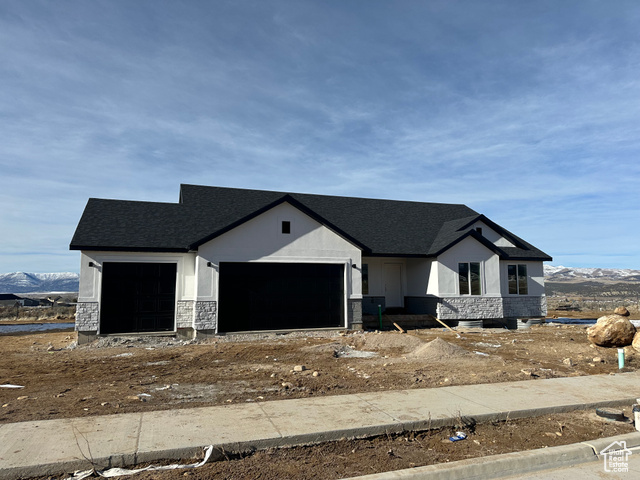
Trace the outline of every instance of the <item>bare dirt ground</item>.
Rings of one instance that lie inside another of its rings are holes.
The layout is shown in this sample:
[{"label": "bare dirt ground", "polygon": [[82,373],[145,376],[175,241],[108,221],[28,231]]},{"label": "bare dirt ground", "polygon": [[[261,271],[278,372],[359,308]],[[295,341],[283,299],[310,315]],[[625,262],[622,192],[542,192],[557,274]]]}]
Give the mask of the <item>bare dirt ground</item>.
[{"label": "bare dirt ground", "polygon": [[[592,346],[586,339],[586,325],[544,325],[525,330],[475,329],[455,333],[441,328],[412,330],[405,334],[397,332],[299,332],[294,334],[223,337],[204,342],[182,342],[169,338],[107,337],[87,346],[76,347],[74,332],[54,332],[0,336],[0,384],[22,385],[21,389],[0,388],[0,423],[193,407],[384,390],[421,388],[610,373],[618,371],[617,350]],[[348,440],[315,446],[261,451],[208,464],[198,470],[144,473],[135,476],[141,479],[173,479],[192,475],[196,478],[259,478],[266,479],[299,478],[332,479],[589,440],[634,430],[631,424],[605,421],[589,411],[458,427],[358,440]],[[640,368],[640,355],[628,347],[625,372]],[[466,440],[452,443],[447,440],[458,428],[470,435]],[[603,314],[578,312],[582,318],[595,318]],[[305,371],[294,372],[295,365],[305,365]],[[563,318],[575,312],[558,312]]]},{"label": "bare dirt ground", "polygon": [[[584,325],[547,325],[528,330],[480,329],[454,333],[444,329],[412,330],[405,334],[397,332],[338,333],[332,332],[266,335],[262,338],[238,336],[197,343],[164,338],[108,337],[88,346],[74,347],[74,332],[58,332],[0,336],[0,383],[25,386],[20,389],[0,388],[0,423],[34,420],[192,407],[372,391],[434,387],[609,373],[618,371],[616,350],[592,346],[587,340]],[[628,346],[625,371],[636,370],[640,365],[640,356]],[[306,371],[294,372],[295,365],[305,365]]]}]

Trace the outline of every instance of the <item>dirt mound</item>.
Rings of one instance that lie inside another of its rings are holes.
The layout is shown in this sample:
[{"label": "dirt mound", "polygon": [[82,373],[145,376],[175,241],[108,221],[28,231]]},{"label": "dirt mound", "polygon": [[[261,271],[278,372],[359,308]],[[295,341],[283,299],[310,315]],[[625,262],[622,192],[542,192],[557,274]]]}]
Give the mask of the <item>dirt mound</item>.
[{"label": "dirt mound", "polygon": [[377,350],[386,349],[400,349],[404,351],[412,351],[425,343],[422,340],[412,335],[393,332],[384,332],[382,333],[369,333],[358,339],[355,343],[357,348],[364,348]]},{"label": "dirt mound", "polygon": [[460,357],[469,355],[471,353],[461,347],[447,342],[438,337],[436,339],[421,346],[416,349],[411,353],[411,357],[429,360],[437,360],[448,359],[454,357]]}]

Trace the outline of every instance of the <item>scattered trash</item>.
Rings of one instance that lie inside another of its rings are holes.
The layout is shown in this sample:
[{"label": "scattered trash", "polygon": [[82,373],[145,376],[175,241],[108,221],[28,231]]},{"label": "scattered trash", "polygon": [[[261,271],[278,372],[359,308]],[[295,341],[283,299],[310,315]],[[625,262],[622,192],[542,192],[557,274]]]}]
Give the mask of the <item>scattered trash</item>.
[{"label": "scattered trash", "polygon": [[162,387],[158,387],[154,389],[157,391],[162,391],[171,389],[175,386],[178,386],[178,384],[173,384],[171,385],[166,385]]},{"label": "scattered trash", "polygon": [[94,475],[94,473],[101,477],[108,478],[134,474],[146,471],[156,471],[182,469],[193,469],[198,468],[206,464],[210,457],[213,450],[213,445],[210,445],[204,448],[205,455],[203,460],[197,463],[185,465],[177,464],[162,466],[156,466],[152,465],[138,469],[133,469],[113,468],[106,470],[97,470],[93,469],[84,471],[76,471],[72,477],[67,478],[64,480],[80,480]]},{"label": "scattered trash", "polygon": [[448,437],[451,442],[454,442],[466,439],[468,435],[463,432],[458,431],[455,436]]},{"label": "scattered trash", "polygon": [[24,388],[24,386],[9,384],[2,384],[4,385],[0,385],[0,388],[6,388],[15,389]]},{"label": "scattered trash", "polygon": [[474,351],[474,353],[482,356],[489,356],[489,354],[487,353],[476,351]]},{"label": "scattered trash", "polygon": [[497,348],[501,347],[501,344],[494,344],[483,342],[476,342],[472,344],[474,345],[474,346],[486,348]]},{"label": "scattered trash", "polygon": [[293,371],[296,372],[301,372],[306,370],[306,366],[302,365],[295,365]]}]

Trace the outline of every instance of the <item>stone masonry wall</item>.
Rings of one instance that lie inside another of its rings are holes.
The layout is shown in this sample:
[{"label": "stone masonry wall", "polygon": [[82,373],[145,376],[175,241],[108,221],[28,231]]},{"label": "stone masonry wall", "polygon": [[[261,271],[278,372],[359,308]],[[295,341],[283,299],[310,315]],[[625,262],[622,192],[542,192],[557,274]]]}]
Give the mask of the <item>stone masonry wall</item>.
[{"label": "stone masonry wall", "polygon": [[189,328],[193,327],[194,323],[194,301],[188,300],[182,300],[177,302],[177,306],[176,319],[177,328]]},{"label": "stone masonry wall", "polygon": [[99,327],[99,302],[78,302],[76,311],[75,330],[77,331],[97,331]]},{"label": "stone masonry wall", "polygon": [[347,327],[350,329],[362,329],[362,300],[358,299],[349,299],[348,302],[348,310]]},{"label": "stone masonry wall", "polygon": [[547,313],[547,307],[546,296],[538,297],[531,297],[524,296],[520,297],[506,297],[503,299],[504,309],[504,317],[510,318],[544,317]]},{"label": "stone masonry wall", "polygon": [[215,330],[217,327],[217,301],[195,301],[195,311],[194,328],[197,330]]},{"label": "stone masonry wall", "polygon": [[437,308],[437,317],[442,320],[479,319],[491,319],[503,317],[503,306],[501,297],[464,296],[466,297],[451,297],[441,298]]}]

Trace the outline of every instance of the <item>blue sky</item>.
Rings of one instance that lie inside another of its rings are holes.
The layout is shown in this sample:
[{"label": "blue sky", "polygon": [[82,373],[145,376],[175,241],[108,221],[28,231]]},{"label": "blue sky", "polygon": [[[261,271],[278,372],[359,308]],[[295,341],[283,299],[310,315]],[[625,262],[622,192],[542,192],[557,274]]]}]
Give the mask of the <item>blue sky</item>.
[{"label": "blue sky", "polygon": [[242,1],[76,0],[44,1],[2,0],[0,12],[0,272],[42,272],[79,271],[79,254],[67,248],[88,197],[177,202],[180,183],[408,200],[467,204],[553,256],[555,266],[640,268],[640,2],[634,1],[364,1]]}]

